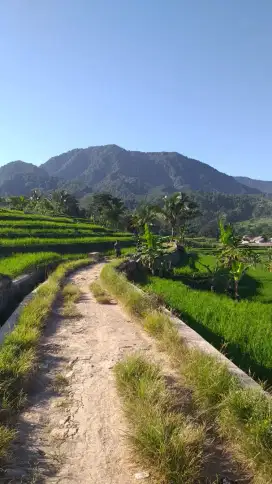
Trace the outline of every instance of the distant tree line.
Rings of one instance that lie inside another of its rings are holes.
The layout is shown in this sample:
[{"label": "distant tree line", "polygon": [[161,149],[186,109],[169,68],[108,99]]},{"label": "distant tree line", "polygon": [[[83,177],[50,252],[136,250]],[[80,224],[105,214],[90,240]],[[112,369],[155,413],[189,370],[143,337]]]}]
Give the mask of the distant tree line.
[{"label": "distant tree line", "polygon": [[[142,232],[146,223],[151,226],[153,232],[161,234],[170,233],[174,236],[184,237],[185,232],[189,236],[218,237],[218,220],[223,219],[228,223],[236,223],[239,235],[259,235],[272,236],[272,199],[264,196],[244,195],[231,195],[219,193],[192,192],[186,193],[179,192],[169,195],[162,195],[145,200],[125,202],[120,198],[109,193],[94,193],[86,196],[79,201],[75,196],[64,190],[60,190],[44,193],[38,190],[33,190],[30,196],[15,196],[2,199],[5,205],[13,209],[53,216],[70,216],[76,218],[87,218],[96,223],[115,228],[137,232]],[[250,224],[243,225],[243,221],[250,220]]]}]

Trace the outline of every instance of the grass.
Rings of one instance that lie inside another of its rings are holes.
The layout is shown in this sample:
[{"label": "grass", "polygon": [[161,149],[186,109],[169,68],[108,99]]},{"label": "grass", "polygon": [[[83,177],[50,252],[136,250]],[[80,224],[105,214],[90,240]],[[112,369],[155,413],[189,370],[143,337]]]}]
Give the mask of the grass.
[{"label": "grass", "polygon": [[183,415],[172,410],[176,403],[175,399],[168,390],[165,382],[158,368],[140,356],[131,356],[117,364],[115,370],[117,386],[123,399],[124,410],[130,425],[129,438],[132,448],[136,450],[142,462],[147,464],[160,483],[187,484],[193,484],[199,478],[203,460],[203,444],[205,437],[204,426],[196,424]]},{"label": "grass", "polygon": [[[181,266],[174,269],[174,273],[175,279],[181,278],[179,279],[189,286],[197,285],[198,281],[203,285],[198,288],[206,288],[210,289],[210,284],[207,280],[207,276],[209,276],[209,269],[214,270],[216,266],[216,251],[199,250],[195,249],[184,255],[183,262]],[[259,254],[260,258],[260,263],[254,268],[250,268],[244,277],[240,280],[240,298],[252,301],[261,302],[266,304],[272,302],[271,291],[272,277],[272,273],[269,273],[264,266],[265,256],[266,249],[262,249]],[[186,281],[186,275],[188,278]]]},{"label": "grass", "polygon": [[41,229],[28,229],[24,227],[17,228],[1,227],[0,230],[0,238],[10,238],[14,237],[21,238],[63,238],[65,237],[70,238],[77,237],[84,238],[109,236],[116,237],[128,237],[130,234],[123,232],[110,232],[104,231],[101,227],[101,231],[95,230],[88,228],[79,229],[75,227],[71,229],[61,228],[51,228],[46,227]]},{"label": "grass", "polygon": [[[111,294],[119,300],[127,311],[131,314],[138,317],[142,317],[149,311],[156,307],[156,298],[151,298],[153,297],[147,295],[143,295],[142,292],[136,290],[131,292],[131,287],[128,283],[127,278],[122,274],[118,273],[115,269],[116,262],[115,264],[107,264],[102,270],[100,276],[103,286]],[[121,262],[117,262],[118,265]]]},{"label": "grass", "polygon": [[101,284],[97,281],[91,283],[89,287],[97,302],[101,304],[110,304],[111,300],[111,298],[107,292],[102,288]]},{"label": "grass", "polygon": [[66,317],[73,317],[80,316],[80,314],[75,305],[79,300],[81,295],[81,291],[80,290],[75,284],[71,283],[67,283],[64,287],[62,291],[63,301],[62,314]]},{"label": "grass", "polygon": [[67,378],[63,375],[61,373],[57,373],[55,377],[52,386],[53,390],[57,392],[61,392],[68,386],[69,382]]},{"label": "grass", "polygon": [[59,254],[90,252],[94,251],[97,252],[104,252],[111,249],[115,241],[118,240],[121,247],[131,246],[133,242],[132,237],[114,237],[106,235],[102,237],[83,237],[47,239],[45,238],[0,239],[0,254],[8,256],[17,252],[23,253],[28,252],[35,252],[46,251],[61,253]]},{"label": "grass", "polygon": [[180,281],[151,277],[145,287],[147,291],[156,294],[163,299],[168,307],[175,310],[181,318],[206,339],[219,349],[224,345],[224,349],[233,359],[237,364],[248,372],[252,372],[260,378],[272,380],[271,370],[272,366],[272,347],[271,332],[272,310],[271,305],[257,302],[242,301],[238,303],[226,296],[210,292],[191,289]]},{"label": "grass", "polygon": [[98,244],[102,242],[111,242],[113,243],[117,240],[127,242],[131,241],[131,237],[119,237],[106,236],[102,237],[88,237],[80,238],[82,237],[64,238],[45,238],[31,237],[14,239],[10,239],[0,238],[0,246],[5,246],[12,247],[21,246],[44,245],[55,245],[57,244],[62,245],[71,244],[71,242],[74,244],[83,244],[94,243]]},{"label": "grass", "polygon": [[[271,398],[260,390],[244,389],[233,375],[229,373],[226,366],[212,357],[203,353],[196,349],[190,349],[185,345],[171,319],[155,307],[154,300],[151,296],[149,306],[146,302],[147,295],[141,293],[143,300],[142,306],[149,307],[149,311],[142,312],[139,319],[139,311],[132,306],[128,308],[143,325],[146,330],[157,339],[162,349],[168,353],[174,366],[182,375],[185,385],[191,388],[195,400],[198,406],[204,410],[203,415],[207,422],[217,433],[223,437],[228,449],[236,460],[240,463],[253,475],[252,482],[256,484],[266,484],[271,481],[272,469],[272,411]],[[124,276],[115,270],[114,263],[103,268],[101,276],[109,292],[115,296],[126,308],[125,299],[128,293],[139,295],[139,290],[125,279],[126,295],[123,297],[122,288],[124,289]],[[113,278],[112,271],[116,272]]]},{"label": "grass", "polygon": [[[62,264],[51,274],[46,283],[40,286],[32,300],[25,306],[20,314],[16,327],[10,334],[6,336],[0,348],[0,395],[1,407],[6,410],[8,415],[18,411],[24,401],[24,392],[25,386],[36,367],[37,359],[37,348],[39,340],[43,327],[48,316],[63,279],[68,273],[78,268],[90,264],[91,260],[86,260],[73,261]],[[0,449],[3,456],[7,449],[13,433],[9,434],[8,426],[0,427]]]},{"label": "grass", "polygon": [[62,258],[60,254],[53,252],[41,252],[37,253],[15,254],[13,256],[7,257],[0,259],[0,273],[5,274],[13,278],[17,277],[23,273],[29,272],[37,268],[47,264],[51,262],[61,261]]}]

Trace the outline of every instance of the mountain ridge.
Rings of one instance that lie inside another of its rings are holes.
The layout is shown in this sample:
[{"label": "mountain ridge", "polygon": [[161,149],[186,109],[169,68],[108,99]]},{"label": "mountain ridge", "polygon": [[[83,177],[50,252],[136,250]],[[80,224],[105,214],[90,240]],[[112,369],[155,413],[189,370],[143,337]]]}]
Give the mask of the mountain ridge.
[{"label": "mountain ridge", "polygon": [[263,192],[264,193],[272,193],[272,181],[259,180],[250,178],[249,177],[239,176],[235,176],[234,178],[240,183],[249,187],[250,188],[255,188]]},{"label": "mountain ridge", "polygon": [[109,145],[93,146],[86,148],[77,148],[50,158],[39,166],[19,160],[0,167],[0,195],[9,195],[28,194],[34,187],[43,190],[51,190],[57,188],[64,188],[79,196],[96,191],[109,191],[116,195],[126,198],[132,196],[137,198],[156,193],[171,193],[175,191],[193,191],[216,192],[231,194],[262,194],[260,189],[242,183],[234,177],[225,174],[203,162],[176,152],[152,152],[130,151],[113,144]]}]

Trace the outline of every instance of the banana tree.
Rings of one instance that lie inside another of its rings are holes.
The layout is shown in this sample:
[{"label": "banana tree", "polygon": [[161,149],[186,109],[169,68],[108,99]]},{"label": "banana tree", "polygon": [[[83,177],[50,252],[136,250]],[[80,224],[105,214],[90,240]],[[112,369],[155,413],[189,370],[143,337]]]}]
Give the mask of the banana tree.
[{"label": "banana tree", "polygon": [[259,260],[258,255],[248,248],[243,248],[239,246],[239,239],[234,235],[232,227],[230,225],[224,226],[223,222],[220,222],[219,226],[220,234],[220,239],[222,246],[218,258],[218,260],[223,268],[227,270],[229,275],[229,288],[233,282],[234,290],[234,296],[236,300],[239,300],[239,284],[242,278],[249,268],[256,265]]},{"label": "banana tree", "polygon": [[141,233],[143,232],[146,224],[151,225],[154,221],[156,217],[157,211],[158,209],[153,205],[145,203],[143,203],[139,205],[135,211],[132,216],[132,222],[135,228]]}]

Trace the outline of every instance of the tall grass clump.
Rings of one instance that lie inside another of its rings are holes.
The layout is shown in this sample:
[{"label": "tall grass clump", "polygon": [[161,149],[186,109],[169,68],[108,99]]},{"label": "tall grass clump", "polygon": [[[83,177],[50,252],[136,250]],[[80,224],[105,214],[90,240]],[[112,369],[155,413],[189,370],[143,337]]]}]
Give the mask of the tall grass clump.
[{"label": "tall grass clump", "polygon": [[147,464],[159,483],[192,484],[197,481],[200,475],[203,462],[203,444],[205,437],[204,427],[191,421],[183,415],[172,410],[176,402],[173,396],[167,389],[165,382],[157,367],[140,356],[131,356],[117,364],[115,370],[117,386],[122,397],[126,416],[130,425],[129,438],[131,446],[138,454],[142,462]]},{"label": "tall grass clump", "polygon": [[141,317],[157,305],[154,297],[144,294],[131,284],[127,280],[124,274],[119,273],[115,270],[116,262],[105,266],[102,270],[100,276],[103,285],[108,291],[111,294],[118,299],[127,311],[131,314],[137,317]]},{"label": "tall grass clump", "polygon": [[68,317],[73,317],[80,316],[80,314],[75,305],[79,300],[81,295],[81,292],[79,288],[73,283],[67,283],[64,287],[62,291],[63,303],[62,312],[63,316]]},{"label": "tall grass clump", "polygon": [[246,464],[254,476],[253,483],[264,484],[271,482],[272,470],[272,409],[271,398],[259,391],[254,389],[241,389],[241,388],[228,394],[220,407],[217,420],[221,434],[226,437],[231,444],[237,457],[241,462]]},{"label": "tall grass clump", "polygon": [[95,281],[91,283],[89,287],[97,302],[101,304],[110,304],[111,300],[111,299],[108,293],[103,289],[101,285],[98,281]]}]

